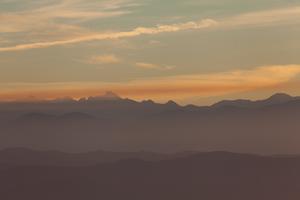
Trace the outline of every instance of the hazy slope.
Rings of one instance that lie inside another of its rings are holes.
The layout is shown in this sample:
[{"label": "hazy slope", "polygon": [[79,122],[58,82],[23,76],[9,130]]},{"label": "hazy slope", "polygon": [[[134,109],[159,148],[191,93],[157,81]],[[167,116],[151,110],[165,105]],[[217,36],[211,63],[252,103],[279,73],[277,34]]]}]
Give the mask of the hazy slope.
[{"label": "hazy slope", "polygon": [[75,200],[94,200],[98,199],[115,200],[119,199],[128,200],[151,200],[155,199],[160,200],[180,200],[184,199],[193,200],[199,199],[220,200],[220,199],[227,200],[264,200],[268,199],[277,200],[298,200],[300,196],[300,161],[299,157],[293,157],[289,158],[281,157],[266,157],[242,154],[237,154],[222,152],[215,152],[211,153],[205,153],[168,160],[150,162],[139,160],[127,160],[114,163],[109,163],[98,165],[76,167],[66,166],[6,166],[0,165],[0,188],[1,198],[8,200],[28,199],[33,200],[40,200],[38,199],[51,200],[53,199],[60,200],[70,199]]}]

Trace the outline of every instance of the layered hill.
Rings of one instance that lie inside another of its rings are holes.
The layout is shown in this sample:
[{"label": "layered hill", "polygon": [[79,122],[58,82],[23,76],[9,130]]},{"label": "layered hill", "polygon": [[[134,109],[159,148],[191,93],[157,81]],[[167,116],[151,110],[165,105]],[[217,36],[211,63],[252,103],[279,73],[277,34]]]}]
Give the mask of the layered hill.
[{"label": "layered hill", "polygon": [[26,147],[44,150],[51,149],[70,152],[83,152],[101,149],[112,151],[140,151],[173,152],[190,150],[203,151],[210,151],[221,150],[237,152],[269,154],[294,154],[300,153],[300,137],[299,133],[300,127],[300,97],[293,97],[286,94],[276,94],[267,99],[255,101],[245,100],[232,100],[222,101],[211,106],[205,106],[201,107],[192,105],[181,106],[172,101],[165,104],[159,104],[149,100],[139,102],[128,99],[124,99],[112,93],[108,93],[104,96],[87,98],[79,100],[65,99],[61,100],[34,102],[20,102],[0,103],[0,148],[19,147]]},{"label": "layered hill", "polygon": [[[245,154],[238,154],[226,152],[189,153],[184,156],[149,161],[135,156],[128,159],[124,158],[118,161],[97,163],[97,159],[101,158],[91,153],[82,155],[81,159],[94,158],[95,163],[91,162],[81,165],[77,163],[59,164],[55,163],[31,164],[10,163],[0,164],[0,188],[1,198],[8,200],[26,199],[35,200],[43,199],[48,200],[63,200],[67,199],[78,200],[94,200],[99,199],[114,200],[118,199],[129,200],[136,200],[140,199],[149,200],[155,199],[160,200],[170,199],[175,200],[189,199],[230,200],[263,200],[267,199],[278,200],[298,200],[300,196],[300,158],[296,156],[264,156]],[[57,157],[58,152],[37,152],[19,149],[13,151],[23,152],[25,158],[32,154],[39,154],[47,158],[51,155]],[[11,156],[13,149],[0,151],[0,161],[4,155]]]}]

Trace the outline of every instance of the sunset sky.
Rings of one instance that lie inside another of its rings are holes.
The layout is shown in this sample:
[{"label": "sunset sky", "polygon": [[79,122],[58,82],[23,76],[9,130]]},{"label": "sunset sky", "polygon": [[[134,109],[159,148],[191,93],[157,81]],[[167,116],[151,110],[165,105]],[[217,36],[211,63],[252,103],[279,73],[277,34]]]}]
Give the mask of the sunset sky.
[{"label": "sunset sky", "polygon": [[76,98],[100,95],[106,91],[113,91],[124,97],[132,98],[137,100],[150,99],[161,102],[173,99],[183,104],[208,104],[226,98],[263,98],[277,92],[285,92],[295,95],[300,95],[300,0],[153,0],[0,0],[0,100],[18,100],[58,98],[67,96]]}]

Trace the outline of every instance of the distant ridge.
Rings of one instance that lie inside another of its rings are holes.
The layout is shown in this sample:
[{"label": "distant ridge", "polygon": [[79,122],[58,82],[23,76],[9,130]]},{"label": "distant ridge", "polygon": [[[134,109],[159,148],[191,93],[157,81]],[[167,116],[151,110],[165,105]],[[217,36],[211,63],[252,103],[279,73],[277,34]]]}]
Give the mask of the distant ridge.
[{"label": "distant ridge", "polygon": [[[193,156],[198,154],[198,152],[183,152],[171,154],[167,154],[150,152],[143,151],[133,152],[118,152],[104,151],[100,150],[81,153],[67,153],[59,151],[51,150],[36,150],[28,148],[21,148],[9,148],[0,150],[0,164],[15,165],[35,165],[68,166],[81,166],[94,165],[102,163],[107,163],[116,162],[124,160],[130,160],[135,159],[145,161],[157,161],[188,157]],[[210,152],[205,154],[211,154]]]},{"label": "distant ridge", "polygon": [[293,97],[287,94],[283,93],[277,93],[268,98],[263,100],[259,100],[253,101],[244,99],[232,100],[224,100],[219,102],[212,105],[212,107],[222,107],[226,106],[239,107],[258,107],[271,105],[275,105],[285,103],[296,100],[300,100],[300,98],[298,97]]},{"label": "distant ridge", "polygon": [[92,116],[92,115],[80,112],[72,112],[70,113],[66,113],[62,115],[59,116],[59,118],[65,119],[78,120],[91,119],[95,119],[95,116]]},{"label": "distant ridge", "polygon": [[122,98],[118,95],[115,93],[111,91],[106,91],[104,95],[97,96],[93,96],[86,98],[80,99],[80,101],[86,101],[84,100],[89,101],[113,101],[122,100]]},{"label": "distant ridge", "polygon": [[272,103],[283,103],[297,99],[300,99],[297,97],[293,97],[287,94],[283,93],[277,93],[273,95],[272,96],[265,100],[265,102]]},{"label": "distant ridge", "polygon": [[52,120],[56,118],[56,116],[54,115],[50,115],[52,114],[34,112],[35,113],[27,113],[23,115],[22,115],[17,119],[22,120]]},{"label": "distant ridge", "polygon": [[13,147],[23,147],[43,149],[55,149],[68,152],[83,152],[98,149],[108,149],[112,151],[137,151],[141,150],[159,152],[178,152],[188,150],[202,151],[221,150],[237,152],[272,154],[300,154],[299,144],[300,138],[299,132],[300,128],[300,99],[286,94],[278,93],[264,100],[253,101],[245,100],[222,101],[212,106],[182,106],[172,101],[165,103],[156,103],[150,100],[139,102],[133,100],[120,98],[114,94],[109,93],[110,100],[99,99],[94,101],[84,100],[84,102],[79,101],[52,103],[54,102],[32,103],[20,103],[0,104],[0,148]]},{"label": "distant ridge", "polygon": [[239,99],[227,100],[223,100],[215,103],[209,106],[201,106],[190,104],[184,106],[180,105],[173,100],[169,100],[168,102],[164,103],[158,103],[150,99],[147,100],[137,101],[127,98],[123,98],[117,94],[111,91],[108,91],[103,94],[104,95],[85,97],[78,100],[73,99],[70,97],[59,98],[51,100],[29,101],[21,102],[23,101],[0,102],[0,106],[8,104],[12,105],[25,104],[46,104],[50,103],[57,104],[73,104],[75,105],[79,103],[91,103],[95,104],[97,103],[101,104],[103,102],[108,103],[110,102],[115,104],[116,103],[122,104],[123,103],[134,105],[140,104],[150,106],[165,106],[169,108],[187,108],[191,110],[204,107],[209,108],[209,107],[213,108],[230,107],[242,107],[246,108],[267,106],[270,105],[274,105],[286,103],[297,100],[300,100],[300,96],[292,96],[288,94],[284,93],[277,93],[265,99],[259,100]]},{"label": "distant ridge", "polygon": [[88,119],[86,120],[95,119],[95,116],[89,114],[78,112],[73,112],[65,113],[60,115],[56,115],[39,112],[41,113],[31,113],[25,114],[19,117],[18,119],[21,120],[38,120],[40,121],[45,120],[43,121],[50,120],[81,120]]}]

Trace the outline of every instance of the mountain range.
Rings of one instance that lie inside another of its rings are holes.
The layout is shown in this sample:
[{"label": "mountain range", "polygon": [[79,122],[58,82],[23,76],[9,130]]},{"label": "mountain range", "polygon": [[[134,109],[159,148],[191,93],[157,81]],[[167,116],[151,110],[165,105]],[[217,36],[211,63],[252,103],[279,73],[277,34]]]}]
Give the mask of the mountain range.
[{"label": "mountain range", "polygon": [[75,100],[68,98],[45,101],[27,102],[0,102],[0,148],[24,147],[45,150],[55,150],[69,152],[81,152],[102,150],[115,151],[142,151],[165,152],[194,151],[228,151],[246,153],[273,154],[300,154],[300,137],[299,133],[300,127],[299,119],[300,115],[300,98],[281,93],[276,94],[264,100],[253,101],[249,100],[225,100],[209,106],[199,106],[191,105],[181,106],[172,100],[162,105],[149,100],[139,102],[129,99],[124,99],[111,92],[107,92],[104,96],[83,98],[79,100]]}]

